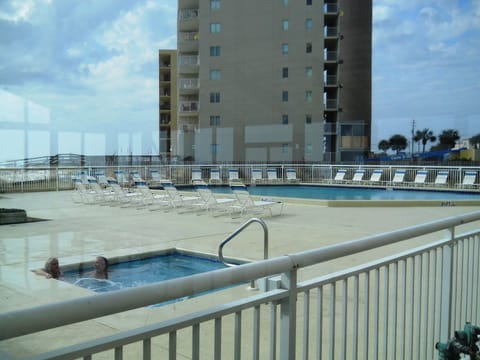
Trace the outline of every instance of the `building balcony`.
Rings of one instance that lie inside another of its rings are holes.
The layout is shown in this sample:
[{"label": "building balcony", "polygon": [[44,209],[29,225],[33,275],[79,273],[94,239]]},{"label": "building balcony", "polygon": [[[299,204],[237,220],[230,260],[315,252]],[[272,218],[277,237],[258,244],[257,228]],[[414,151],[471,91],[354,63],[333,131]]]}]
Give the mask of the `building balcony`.
[{"label": "building balcony", "polygon": [[184,78],[179,80],[179,90],[183,93],[194,93],[198,91],[199,87],[199,79],[197,78]]},{"label": "building balcony", "polygon": [[324,37],[327,38],[338,38],[338,27],[329,26],[325,26],[324,29]]},{"label": "building balcony", "polygon": [[336,63],[338,60],[338,52],[336,51],[328,51],[328,50],[324,52],[324,61],[327,63]]},{"label": "building balcony", "polygon": [[179,15],[178,20],[181,21],[196,19],[198,18],[198,8],[194,8],[192,9],[182,9],[179,11]]},{"label": "building balcony", "polygon": [[335,99],[326,100],[326,101],[324,105],[325,111],[337,111],[338,107],[338,100],[336,99]]},{"label": "building balcony", "polygon": [[339,9],[339,5],[336,3],[325,3],[324,6],[324,14],[327,15],[338,15]]},{"label": "building balcony", "polygon": [[324,82],[325,86],[338,86],[338,77],[335,75],[329,75],[325,77]]},{"label": "building balcony", "polygon": [[197,113],[199,110],[199,102],[197,101],[183,101],[185,102],[180,102],[179,107],[179,112],[182,113]]},{"label": "building balcony", "polygon": [[199,41],[199,36],[198,31],[180,31],[178,34],[178,40],[179,52],[198,52]]},{"label": "building balcony", "polygon": [[181,55],[179,58],[179,67],[195,67],[200,65],[200,59],[198,55]]},{"label": "building balcony", "polygon": [[327,135],[336,135],[337,133],[337,127],[336,123],[324,123],[324,134]]}]

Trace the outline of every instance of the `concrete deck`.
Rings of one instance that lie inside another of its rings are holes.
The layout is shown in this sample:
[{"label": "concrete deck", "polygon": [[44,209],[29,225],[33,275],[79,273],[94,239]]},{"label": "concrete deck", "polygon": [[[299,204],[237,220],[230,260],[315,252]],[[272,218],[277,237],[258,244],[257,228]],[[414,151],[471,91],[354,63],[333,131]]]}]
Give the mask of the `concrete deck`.
[{"label": "concrete deck", "polygon": [[[205,214],[167,212],[109,206],[77,204],[72,201],[72,191],[57,192],[0,194],[0,208],[25,208],[29,217],[48,219],[40,222],[0,226],[0,313],[87,295],[89,291],[60,281],[44,278],[33,273],[32,269],[41,268],[48,257],[57,255],[61,266],[94,260],[96,255],[114,257],[172,248],[179,248],[208,253],[216,254],[219,243],[245,222],[249,218],[212,217]],[[474,211],[479,208],[469,206],[371,207],[327,207],[324,202],[303,202],[286,200],[283,215],[264,218],[269,228],[270,244],[269,252],[271,257],[346,241]],[[225,302],[251,295],[244,287],[240,287],[170,305],[156,308],[144,308],[0,342],[0,357],[20,358],[86,340],[149,324]],[[301,273],[303,279],[348,267],[432,240],[441,238],[442,234],[436,234],[313,267]],[[225,255],[259,261],[263,256],[263,230],[254,224],[225,248]],[[165,351],[161,345],[155,344],[157,356]]]}]

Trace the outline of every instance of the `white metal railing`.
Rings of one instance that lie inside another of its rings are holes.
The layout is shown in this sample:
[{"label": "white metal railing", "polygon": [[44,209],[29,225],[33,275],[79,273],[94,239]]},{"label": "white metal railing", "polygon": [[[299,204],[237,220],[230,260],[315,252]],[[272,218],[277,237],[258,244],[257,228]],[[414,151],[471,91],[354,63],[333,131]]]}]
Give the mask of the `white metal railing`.
[{"label": "white metal railing", "polygon": [[[147,181],[151,180],[151,170],[159,170],[176,184],[191,184],[193,168],[200,169],[202,179],[209,181],[211,169],[218,169],[220,174],[219,179],[221,184],[228,184],[229,180],[228,172],[232,168],[238,169],[240,180],[248,184],[254,182],[252,175],[253,169],[261,169],[264,175],[268,169],[277,168],[278,178],[277,183],[291,183],[287,176],[287,169],[294,169],[298,182],[306,184],[336,184],[335,175],[340,170],[346,170],[345,178],[339,183],[367,186],[402,188],[420,188],[480,191],[480,166],[425,166],[403,165],[371,165],[367,163],[358,165],[322,164],[224,164],[214,165],[210,164],[180,165],[91,166],[87,167],[45,167],[17,168],[0,168],[0,192],[19,192],[65,190],[73,189],[72,176],[84,172],[91,176],[96,176],[96,172],[102,172],[107,176],[115,177],[115,171],[122,170],[126,174],[136,171]],[[195,111],[195,102],[181,102],[179,110],[183,112]],[[478,173],[475,182],[470,185],[464,185],[463,181],[466,173]],[[427,175],[424,183],[415,183],[416,174],[420,171],[426,171]],[[438,172],[449,172],[445,183],[436,183]],[[353,182],[354,173],[360,169],[364,170],[363,180]],[[405,170],[404,180],[400,182],[393,181],[398,170]],[[382,170],[380,181],[369,181],[374,171]]]},{"label": "white metal railing", "polygon": [[194,19],[198,18],[198,9],[194,8],[195,9],[181,9],[179,12],[179,20],[187,20]]},{"label": "white metal railing", "polygon": [[196,32],[180,32],[180,40],[187,41],[198,41],[199,38],[198,33],[199,32],[194,31]]},{"label": "white metal railing", "polygon": [[325,3],[324,6],[324,12],[327,13],[337,13],[338,11],[338,4],[334,3]]},{"label": "white metal railing", "polygon": [[179,111],[182,112],[198,112],[199,108],[199,102],[197,101],[181,101],[179,105]]},{"label": "white metal railing", "polygon": [[180,79],[179,84],[179,88],[182,89],[198,89],[199,87],[199,79],[197,78],[191,79]]},{"label": "white metal railing", "polygon": [[[320,248],[142,287],[101,294],[0,314],[0,340],[8,339],[182,297],[266,277],[270,279],[266,284],[264,293],[144,327],[89,341],[32,357],[37,359],[89,357],[99,352],[114,348],[114,358],[119,360],[128,344],[141,342],[144,360],[154,357],[152,345],[165,335],[170,359],[176,359],[178,347],[184,355],[190,351],[192,359],[200,359],[200,335],[213,339],[211,358],[220,359],[223,354],[230,354],[227,358],[238,359],[248,350],[249,358],[292,359],[298,358],[359,359],[436,359],[435,342],[446,341],[466,320],[478,325],[480,321],[480,229],[457,235],[459,225],[480,222],[480,212],[476,211],[399,230]],[[443,239],[408,251],[335,273],[299,282],[297,279],[303,268],[445,230]],[[232,330],[233,342],[223,334],[222,328]],[[244,320],[247,315],[252,317],[252,321]]]},{"label": "white metal railing", "polygon": [[324,31],[324,36],[327,37],[337,37],[338,35],[338,29],[337,27],[325,26]]},{"label": "white metal railing", "polygon": [[182,66],[198,66],[200,63],[200,59],[198,55],[181,55],[179,58],[179,65]]}]

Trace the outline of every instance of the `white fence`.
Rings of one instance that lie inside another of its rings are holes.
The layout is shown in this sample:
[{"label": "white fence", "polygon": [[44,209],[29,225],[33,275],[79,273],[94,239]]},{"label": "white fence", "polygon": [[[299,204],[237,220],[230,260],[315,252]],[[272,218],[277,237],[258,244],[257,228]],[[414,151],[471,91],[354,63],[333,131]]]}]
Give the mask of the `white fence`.
[{"label": "white fence", "polygon": [[[462,328],[465,321],[480,324],[480,277],[480,228],[463,234],[457,234],[459,226],[469,223],[480,224],[480,211],[466,214],[322,248],[288,255],[147,286],[84,297],[73,300],[0,314],[0,341],[53,328],[191,295],[196,293],[269,277],[270,290],[251,297],[166,321],[36,356],[31,359],[91,359],[94,354],[108,350],[115,359],[129,358],[132,344],[140,344],[143,359],[159,358],[159,354],[152,353],[155,343],[167,348],[169,360],[191,353],[191,359],[242,359],[437,359],[435,343],[452,338],[454,330]],[[338,258],[381,247],[443,230],[446,236],[433,243],[409,251],[336,273],[300,282],[296,279],[303,268]],[[206,338],[212,340],[208,349],[201,345]],[[140,357],[137,346],[134,353],[136,358]]]},{"label": "white fence", "polygon": [[[287,165],[242,165],[193,165],[135,166],[85,167],[81,168],[67,167],[57,167],[7,168],[0,168],[0,192],[56,191],[60,190],[73,189],[71,177],[82,172],[92,176],[101,173],[115,178],[115,172],[121,170],[127,175],[134,172],[138,174],[144,179],[150,182],[152,170],[156,170],[162,177],[167,178],[179,185],[192,183],[192,170],[200,170],[201,177],[208,182],[213,168],[219,171],[220,184],[228,184],[229,178],[229,171],[233,169],[238,170],[238,177],[247,184],[254,182],[253,173],[261,175],[261,182],[266,183],[270,181],[267,175],[268,170],[275,169],[277,176],[274,183],[294,183],[287,174],[294,174],[297,182],[311,184],[321,183],[366,185],[384,187],[423,187],[457,189],[480,190],[480,167],[386,166],[334,165],[301,165],[297,164]],[[395,183],[394,178],[398,170],[405,170],[405,175],[402,181]],[[362,181],[354,181],[354,174],[359,170],[364,170]],[[426,171],[426,176],[421,183],[415,181],[417,173]],[[370,180],[375,170],[381,170],[381,178],[377,181]],[[345,178],[341,181],[336,181],[335,176],[341,170],[345,170]],[[448,174],[444,183],[437,183],[438,175],[443,172]],[[471,181],[468,185],[463,183],[468,174]]]}]

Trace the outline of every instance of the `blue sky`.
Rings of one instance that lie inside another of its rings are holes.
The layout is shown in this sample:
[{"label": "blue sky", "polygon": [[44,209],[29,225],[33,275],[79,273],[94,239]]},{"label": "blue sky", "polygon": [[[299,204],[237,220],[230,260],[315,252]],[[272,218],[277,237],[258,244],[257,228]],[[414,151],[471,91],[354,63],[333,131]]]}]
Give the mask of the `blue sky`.
[{"label": "blue sky", "polygon": [[[155,153],[158,117],[158,48],[176,48],[176,0],[0,0],[0,160],[43,155],[51,140],[48,127],[59,130],[58,145],[60,152],[104,153],[106,149],[120,154],[135,153]],[[376,150],[379,141],[396,133],[410,135],[413,118],[418,129],[430,128],[437,134],[445,129],[458,129],[463,138],[480,133],[480,0],[463,1],[451,0],[374,0],[373,99],[372,149]],[[118,131],[118,141],[111,145],[100,134],[113,130]],[[25,108],[29,108],[29,124],[24,124]]]}]

